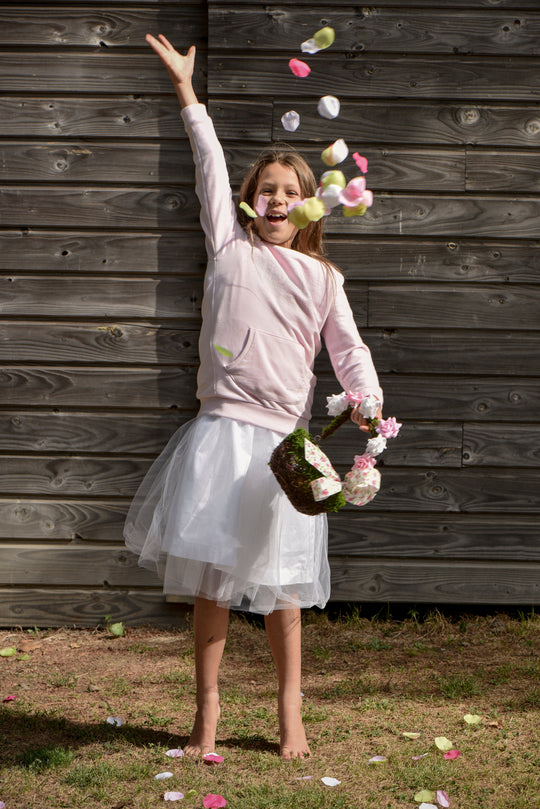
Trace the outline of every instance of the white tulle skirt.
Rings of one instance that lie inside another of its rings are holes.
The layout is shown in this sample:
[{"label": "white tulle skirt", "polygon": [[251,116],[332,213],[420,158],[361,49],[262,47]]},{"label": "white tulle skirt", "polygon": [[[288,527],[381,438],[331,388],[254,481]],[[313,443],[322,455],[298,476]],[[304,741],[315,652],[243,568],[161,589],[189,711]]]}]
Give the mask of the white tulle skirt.
[{"label": "white tulle skirt", "polygon": [[134,499],[127,517],[124,533],[127,547],[139,556],[139,564],[157,573],[163,580],[165,594],[184,596],[201,596],[217,601],[220,605],[265,614],[279,608],[325,606],[330,594],[330,573],[327,555],[327,523],[325,515],[307,516],[296,511],[280,488],[268,465],[272,450],[283,438],[282,434],[227,418],[200,415],[179,429],[149,470]]}]

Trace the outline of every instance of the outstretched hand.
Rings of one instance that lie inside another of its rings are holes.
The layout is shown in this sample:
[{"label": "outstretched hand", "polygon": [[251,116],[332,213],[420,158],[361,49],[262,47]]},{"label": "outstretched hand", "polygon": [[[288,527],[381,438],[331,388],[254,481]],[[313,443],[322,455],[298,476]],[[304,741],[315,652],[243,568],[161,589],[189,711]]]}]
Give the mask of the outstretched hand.
[{"label": "outstretched hand", "polygon": [[[359,426],[359,429],[366,433],[370,433],[369,423],[367,419],[360,413],[360,407],[358,404],[353,410],[350,417],[353,422]],[[382,409],[380,406],[376,414],[376,418],[382,419]]]},{"label": "outstretched hand", "polygon": [[192,87],[192,80],[196,50],[195,46],[191,46],[185,56],[179,53],[167,39],[164,35],[160,34],[157,39],[148,33],[145,39],[159,57],[166,68],[172,81],[182,106],[197,102]]}]

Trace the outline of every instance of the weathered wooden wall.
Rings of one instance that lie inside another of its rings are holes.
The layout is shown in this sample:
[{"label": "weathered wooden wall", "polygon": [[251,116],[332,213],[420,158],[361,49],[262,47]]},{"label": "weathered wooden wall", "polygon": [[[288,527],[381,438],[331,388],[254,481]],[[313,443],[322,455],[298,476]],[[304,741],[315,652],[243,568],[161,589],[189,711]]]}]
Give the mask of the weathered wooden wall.
[{"label": "weathered wooden wall", "polygon": [[[362,6],[335,2],[185,2],[120,0],[114,4],[51,2],[0,5],[0,450],[1,624],[96,623],[107,613],[129,622],[172,619],[157,582],[136,566],[120,541],[124,514],[142,474],[176,427],[195,413],[196,348],[204,257],[189,151],[167,75],[143,41],[145,31],[162,31],[180,46],[195,42],[199,47],[197,90],[214,116],[236,184],[252,156],[275,137],[300,146],[319,174],[321,149],[339,136],[370,159],[368,178],[377,200],[366,216],[355,221],[332,216],[327,226],[330,256],[343,268],[359,327],[371,347],[387,397],[386,411],[405,423],[401,436],[384,454],[383,490],[368,508],[343,512],[330,521],[334,598],[370,601],[540,604],[539,500],[540,194],[540,9],[536,0],[395,0]],[[286,66],[303,41],[325,23],[336,28],[336,43],[328,51],[306,57],[313,69],[309,79],[295,79]],[[329,452],[343,471],[352,463],[357,433],[344,427]],[[318,97],[329,92],[342,98],[341,117],[327,122],[315,113]],[[324,396],[337,391],[327,360],[321,359],[316,421],[322,419]],[[295,134],[284,133],[279,117],[293,107],[303,120]]]}]

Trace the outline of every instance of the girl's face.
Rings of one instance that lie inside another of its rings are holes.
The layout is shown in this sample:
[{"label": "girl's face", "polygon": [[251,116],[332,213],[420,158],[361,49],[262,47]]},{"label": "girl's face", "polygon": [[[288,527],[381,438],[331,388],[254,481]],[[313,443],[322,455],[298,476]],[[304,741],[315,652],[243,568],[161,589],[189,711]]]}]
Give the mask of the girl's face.
[{"label": "girl's face", "polygon": [[[261,171],[252,204],[257,207],[259,215],[254,221],[256,231],[260,238],[275,245],[289,248],[299,230],[287,219],[289,203],[303,199],[298,177],[294,169],[276,162],[269,164]],[[266,212],[262,215],[263,206],[266,201]]]}]

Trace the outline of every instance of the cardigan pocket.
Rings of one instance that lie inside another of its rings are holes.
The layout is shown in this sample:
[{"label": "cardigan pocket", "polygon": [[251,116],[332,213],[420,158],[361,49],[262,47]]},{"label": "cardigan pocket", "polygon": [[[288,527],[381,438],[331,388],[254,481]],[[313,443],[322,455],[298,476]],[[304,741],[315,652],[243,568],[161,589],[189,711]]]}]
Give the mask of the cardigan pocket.
[{"label": "cardigan pocket", "polygon": [[303,402],[309,390],[314,376],[307,364],[304,349],[296,340],[275,335],[256,329],[249,328],[244,346],[236,358],[225,366],[225,370],[238,386],[251,395],[263,400],[284,404],[290,404]]}]

